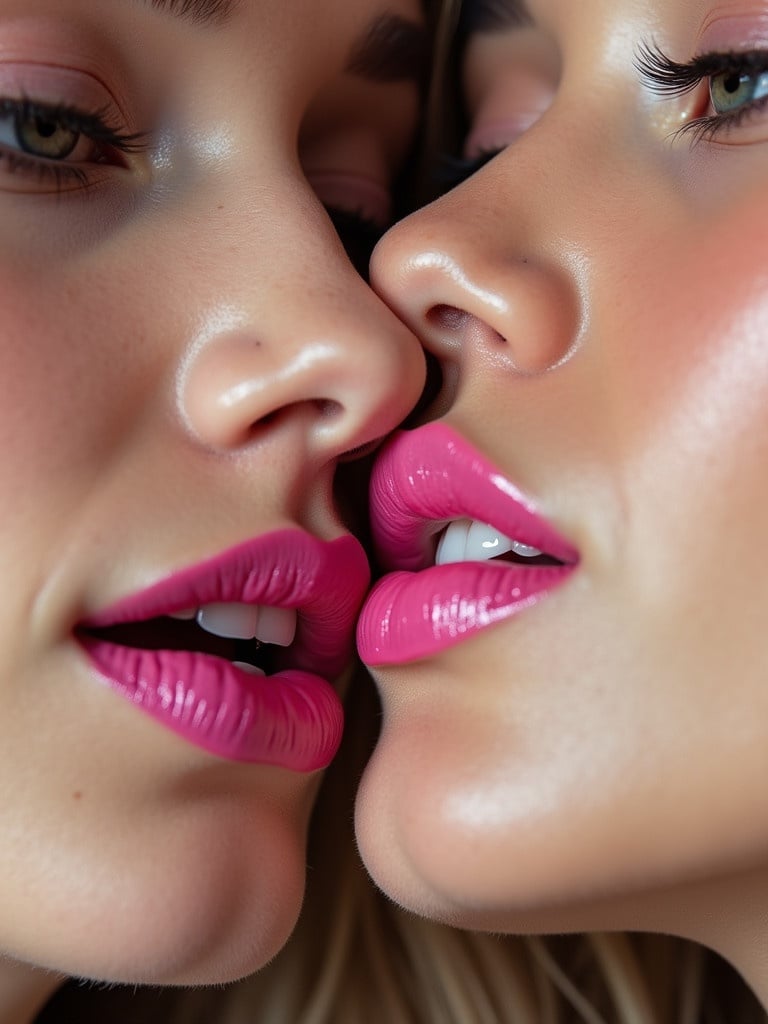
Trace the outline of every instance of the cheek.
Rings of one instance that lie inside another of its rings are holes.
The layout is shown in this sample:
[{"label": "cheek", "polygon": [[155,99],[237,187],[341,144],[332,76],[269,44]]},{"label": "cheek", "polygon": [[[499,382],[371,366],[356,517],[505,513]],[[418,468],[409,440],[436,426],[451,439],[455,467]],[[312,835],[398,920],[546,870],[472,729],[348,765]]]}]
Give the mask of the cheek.
[{"label": "cheek", "polygon": [[[632,284],[621,289],[627,298],[616,318],[604,327],[606,395],[616,396],[608,418],[615,441],[614,472],[629,509],[625,549],[635,556],[637,579],[647,582],[655,602],[672,612],[671,619],[685,628],[687,610],[701,629],[706,611],[711,634],[702,633],[690,651],[731,649],[721,626],[730,619],[734,638],[744,639],[744,623],[754,619],[748,610],[767,607],[768,584],[754,566],[766,552],[763,512],[768,495],[768,275],[762,255],[762,240],[768,227],[768,204],[749,202],[680,235],[682,241],[636,254]],[[760,639],[751,637],[751,650],[762,649]],[[729,591],[736,600],[723,600]]]},{"label": "cheek", "polygon": [[[382,672],[387,724],[358,798],[357,818],[363,857],[380,885],[410,908],[460,924],[515,930],[575,927],[580,899],[636,894],[636,904],[619,924],[638,926],[644,895],[700,872],[726,871],[766,850],[763,779],[768,771],[768,667],[764,623],[768,597],[764,512],[768,499],[768,280],[761,253],[768,217],[753,202],[662,240],[632,237],[601,280],[589,342],[571,363],[577,393],[563,402],[568,426],[581,415],[594,427],[575,461],[594,459],[600,489],[588,492],[584,516],[596,533],[584,580],[548,599],[537,612],[488,631],[448,653],[441,664]],[[551,461],[563,452],[535,447],[536,454]],[[607,530],[605,508],[620,510]],[[616,926],[608,915],[597,926]]]},{"label": "cheek", "polygon": [[306,825],[316,782],[273,771],[205,763],[199,771],[190,767],[190,750],[100,685],[59,635],[59,609],[54,611],[56,637],[39,597],[66,556],[71,538],[99,521],[94,496],[109,492],[105,481],[124,455],[137,407],[148,416],[168,395],[169,358],[145,328],[152,322],[160,338],[172,337],[173,312],[161,323],[161,306],[136,288],[127,259],[101,258],[102,273],[89,263],[34,268],[0,263],[0,565],[5,596],[0,632],[0,907],[0,952],[70,974],[125,981],[187,984],[226,981],[255,970],[279,950],[293,926],[303,897]]},{"label": "cheek", "polygon": [[643,246],[616,252],[616,265],[621,268],[621,278],[606,277],[597,300],[605,374],[604,394],[622,402],[617,421],[629,452],[676,452],[681,457],[705,458],[710,466],[725,449],[740,450],[746,441],[745,457],[752,456],[755,438],[765,438],[768,412],[765,400],[768,384],[768,268],[761,252],[768,223],[768,203],[746,202],[719,215],[683,224],[672,224],[665,235],[653,234]]},{"label": "cheek", "polygon": [[[47,272],[14,271],[0,264],[0,552],[4,581],[14,580],[15,594],[21,595],[25,577],[31,578],[54,550],[50,547],[77,523],[80,506],[114,441],[113,426],[121,394],[125,394],[125,374],[107,345],[120,326],[112,311],[97,312],[95,299],[71,297],[67,289]],[[1,626],[16,629],[7,614]]]}]

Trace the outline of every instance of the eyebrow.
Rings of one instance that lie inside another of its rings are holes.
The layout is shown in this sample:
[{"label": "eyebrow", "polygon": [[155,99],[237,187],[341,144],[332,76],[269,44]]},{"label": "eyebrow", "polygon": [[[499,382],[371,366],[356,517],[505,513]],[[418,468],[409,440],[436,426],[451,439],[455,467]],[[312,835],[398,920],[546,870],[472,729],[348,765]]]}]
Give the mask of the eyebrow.
[{"label": "eyebrow", "polygon": [[229,20],[238,5],[238,0],[140,0],[146,4],[159,11],[200,26],[219,26]]},{"label": "eyebrow", "polygon": [[524,0],[465,0],[462,9],[460,21],[460,33],[464,35],[474,32],[480,32],[508,28],[529,26],[533,24],[533,19]]},{"label": "eyebrow", "polygon": [[431,60],[431,42],[425,27],[395,15],[382,15],[373,21],[363,33],[359,41],[353,45],[345,70],[360,77],[376,82],[415,81],[421,85],[428,77]]}]

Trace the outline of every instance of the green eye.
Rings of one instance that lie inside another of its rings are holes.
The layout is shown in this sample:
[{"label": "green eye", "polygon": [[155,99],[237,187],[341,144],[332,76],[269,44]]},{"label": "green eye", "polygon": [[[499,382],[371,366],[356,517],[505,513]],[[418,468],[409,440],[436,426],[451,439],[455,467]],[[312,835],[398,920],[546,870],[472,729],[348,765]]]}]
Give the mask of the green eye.
[{"label": "green eye", "polygon": [[768,96],[768,72],[743,72],[729,70],[710,76],[710,96],[713,107],[718,114],[729,113],[764,97]]}]

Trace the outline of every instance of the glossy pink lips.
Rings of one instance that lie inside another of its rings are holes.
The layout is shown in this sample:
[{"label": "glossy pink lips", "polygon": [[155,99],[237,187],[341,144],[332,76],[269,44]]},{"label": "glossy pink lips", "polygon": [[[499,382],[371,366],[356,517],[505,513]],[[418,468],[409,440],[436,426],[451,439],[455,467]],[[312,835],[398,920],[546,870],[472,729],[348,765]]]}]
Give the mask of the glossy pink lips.
[{"label": "glossy pink lips", "polygon": [[[374,468],[371,489],[371,514],[374,539],[385,568],[396,570],[379,581],[363,606],[357,633],[358,650],[364,662],[372,666],[403,663],[434,655],[493,623],[508,618],[536,602],[567,579],[578,563],[578,553],[536,512],[531,502],[474,448],[443,423],[435,422],[411,432],[397,434],[382,451]],[[434,565],[435,536],[453,520],[465,518],[491,524],[496,530],[546,554],[548,564],[524,564],[495,560]]]},{"label": "glossy pink lips", "polygon": [[[310,771],[327,766],[338,748],[343,725],[343,714],[339,698],[328,681],[340,673],[350,658],[355,618],[369,581],[368,564],[360,544],[348,535],[327,544],[299,530],[285,530],[256,538],[203,563],[180,572],[116,604],[79,624],[77,636],[95,668],[114,689],[172,731],[203,749],[231,760],[277,765],[296,771]],[[296,641],[282,656],[285,664],[281,671],[265,677],[254,676],[221,657],[184,650],[150,650],[109,641],[109,627],[156,619],[185,609],[219,602],[256,604],[298,609]]]}]

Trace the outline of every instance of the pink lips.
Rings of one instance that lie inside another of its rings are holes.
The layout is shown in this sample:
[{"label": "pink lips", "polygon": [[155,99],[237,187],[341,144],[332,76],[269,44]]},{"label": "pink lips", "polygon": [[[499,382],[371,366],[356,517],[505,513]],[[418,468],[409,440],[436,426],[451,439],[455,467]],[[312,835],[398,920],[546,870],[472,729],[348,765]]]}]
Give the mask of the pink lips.
[{"label": "pink lips", "polygon": [[[277,765],[296,771],[310,771],[327,766],[338,748],[343,725],[343,714],[339,698],[327,680],[340,673],[350,658],[355,618],[369,582],[368,564],[360,544],[348,535],[326,543],[298,530],[285,530],[256,538],[203,563],[180,572],[81,622],[76,635],[97,671],[115,690],[168,728],[204,750],[235,761]],[[237,602],[298,609],[297,639],[285,655],[286,669],[266,677],[251,675],[225,659],[192,651],[154,650],[124,646],[83,631],[158,618],[193,606]]]},{"label": "pink lips", "polygon": [[[397,434],[382,451],[374,468],[371,486],[371,514],[374,539],[383,564],[394,571],[379,581],[367,599],[358,622],[358,650],[363,661],[372,666],[405,663],[437,654],[489,625],[509,617],[534,604],[566,580],[578,564],[578,552],[536,512],[531,502],[472,446],[443,423],[435,422],[414,431]],[[524,564],[495,560],[434,565],[435,537],[449,522],[463,517],[490,524],[498,531],[548,555],[550,564]]]}]

